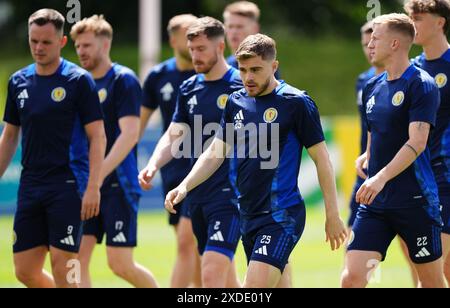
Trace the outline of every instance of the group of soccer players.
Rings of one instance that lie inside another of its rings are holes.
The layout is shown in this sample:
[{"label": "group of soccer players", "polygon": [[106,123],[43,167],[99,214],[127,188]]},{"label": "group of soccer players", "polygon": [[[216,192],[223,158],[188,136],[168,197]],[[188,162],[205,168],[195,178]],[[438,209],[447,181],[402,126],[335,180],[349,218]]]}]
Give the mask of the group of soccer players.
[{"label": "group of soccer players", "polygon": [[[340,217],[334,171],[329,156],[316,104],[306,93],[279,79],[276,43],[272,38],[259,33],[259,8],[251,2],[241,1],[226,6],[223,23],[211,17],[198,18],[192,15],[178,15],[169,21],[168,32],[174,57],[155,67],[148,75],[142,88],[132,70],[111,61],[112,27],[102,16],[94,15],[75,24],[70,32],[82,68],[61,58],[61,50],[68,42],[63,32],[64,16],[51,9],[39,10],[29,18],[29,43],[35,63],[13,74],[9,81],[4,130],[0,142],[0,177],[4,173],[17,147],[22,131],[23,166],[14,225],[14,262],[17,279],[29,287],[90,287],[89,263],[95,246],[106,236],[108,265],[115,274],[137,287],[158,287],[151,272],[133,260],[133,249],[137,244],[137,217],[141,189],[151,189],[154,177],[160,170],[170,223],[176,231],[178,252],[170,287],[245,288],[292,287],[289,256],[302,236],[305,225],[305,205],[297,184],[303,147],[315,163],[324,199],[326,215],[325,231],[332,250],[339,249],[351,232],[342,281],[342,287],[364,287],[373,260],[382,261],[393,238],[399,233],[407,249],[420,287],[441,287],[445,286],[443,263],[450,248],[449,229],[449,121],[446,85],[450,71],[446,33],[450,19],[450,3],[446,0],[411,0],[405,5],[411,18],[403,14],[384,15],[363,27],[362,36],[366,54],[373,68],[358,80],[359,103],[363,127],[362,156],[357,160],[358,182],[355,191],[349,233]],[[139,173],[137,167],[137,144],[152,116],[159,107],[162,115],[164,133],[146,167]],[[243,285],[237,277],[234,260],[236,249],[241,239],[249,264]],[[67,279],[68,263],[75,258],[81,263],[81,280],[76,283]],[[414,40],[424,47],[424,54],[411,64],[408,55]],[[52,276],[42,268],[50,251]],[[234,55],[225,59],[226,40]]]},{"label": "group of soccer players", "polygon": [[[450,184],[450,103],[448,79],[450,72],[449,44],[446,36],[450,25],[450,2],[446,0],[410,0],[405,2],[404,8],[407,14],[392,14],[381,16],[365,25],[361,30],[363,48],[372,68],[360,76],[357,83],[358,103],[360,110],[363,134],[361,141],[362,154],[356,162],[358,177],[351,203],[351,216],[349,222],[351,233],[342,280],[342,287],[363,287],[367,285],[369,272],[373,271],[373,261],[379,262],[385,259],[388,247],[395,236],[399,235],[405,255],[409,261],[415,285],[419,287],[443,287],[450,282]],[[423,47],[423,54],[412,60],[408,58],[413,43]]]}]

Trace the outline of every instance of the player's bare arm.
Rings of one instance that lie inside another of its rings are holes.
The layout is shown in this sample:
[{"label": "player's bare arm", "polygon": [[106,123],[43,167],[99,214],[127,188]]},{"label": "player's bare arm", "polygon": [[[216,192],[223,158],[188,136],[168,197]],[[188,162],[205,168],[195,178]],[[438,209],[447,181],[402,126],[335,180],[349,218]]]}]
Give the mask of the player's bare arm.
[{"label": "player's bare arm", "polygon": [[153,187],[152,182],[153,179],[158,170],[160,169],[170,162],[174,157],[173,149],[176,141],[181,143],[186,135],[187,127],[185,124],[177,123],[172,123],[166,132],[161,138],[156,147],[156,148],[147,165],[139,174],[139,181],[141,188],[145,190],[149,190]]},{"label": "player's bare arm", "polygon": [[171,213],[176,214],[175,206],[185,199],[187,193],[202,184],[216,172],[225,160],[226,155],[230,148],[225,142],[218,138],[215,138],[212,144],[208,148],[200,157],[187,177],[177,188],[168,193],[165,202],[166,209]]},{"label": "player's bare arm", "polygon": [[337,190],[335,180],[335,176],[333,168],[325,142],[322,142],[308,149],[308,153],[316,165],[320,185],[323,193],[326,213],[326,240],[330,242],[330,246],[333,251],[339,249],[342,244],[344,243],[347,236],[347,232],[344,224],[339,214],[337,198]]},{"label": "player's bare arm", "polygon": [[426,148],[431,127],[430,123],[420,122],[412,122],[409,127],[409,139],[389,164],[377,174],[373,177],[366,181],[357,193],[357,201],[366,205],[371,205],[376,197],[382,190],[386,184],[388,182],[399,175],[415,162],[418,157],[424,152]]},{"label": "player's bare arm", "polygon": [[139,139],[141,139],[142,138],[144,134],[149,121],[154,113],[155,111],[154,109],[150,109],[146,107],[142,106],[141,105],[140,118],[140,128]]},{"label": "player's bare arm", "polygon": [[2,177],[11,161],[13,156],[16,151],[19,141],[20,127],[6,123],[2,134],[0,138],[0,177]]},{"label": "player's bare arm", "polygon": [[87,220],[99,215],[100,209],[100,188],[102,184],[101,173],[102,164],[104,159],[106,148],[106,139],[103,121],[96,121],[85,126],[85,130],[89,141],[89,160],[90,168],[88,185],[82,201],[82,209],[81,216],[82,220]]},{"label": "player's bare arm", "polygon": [[121,132],[113,146],[110,152],[105,159],[102,166],[102,174],[101,178],[104,179],[114,171],[127,156],[137,144],[139,136],[139,132],[140,122],[139,118],[135,116],[128,116],[120,119],[119,122],[120,130]]}]

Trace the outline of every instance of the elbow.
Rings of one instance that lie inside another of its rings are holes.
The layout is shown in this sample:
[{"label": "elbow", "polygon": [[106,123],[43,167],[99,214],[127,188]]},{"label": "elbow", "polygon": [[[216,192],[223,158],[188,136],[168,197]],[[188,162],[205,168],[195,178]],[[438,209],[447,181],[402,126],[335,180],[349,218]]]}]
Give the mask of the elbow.
[{"label": "elbow", "polygon": [[417,153],[417,156],[420,156],[426,150],[427,146],[427,140],[417,140],[412,142],[411,143],[411,147],[412,145]]},{"label": "elbow", "polygon": [[139,142],[141,131],[140,133],[140,129],[136,128],[138,129],[129,130],[125,135],[126,140],[132,144],[133,146],[137,144]]},{"label": "elbow", "polygon": [[101,146],[101,147],[106,149],[107,143],[107,138],[105,133],[103,132],[97,137],[98,141],[95,142],[98,142]]},{"label": "elbow", "polygon": [[424,151],[425,153],[426,147],[427,149],[427,144],[425,143],[419,143],[417,147],[418,155],[421,155]]}]

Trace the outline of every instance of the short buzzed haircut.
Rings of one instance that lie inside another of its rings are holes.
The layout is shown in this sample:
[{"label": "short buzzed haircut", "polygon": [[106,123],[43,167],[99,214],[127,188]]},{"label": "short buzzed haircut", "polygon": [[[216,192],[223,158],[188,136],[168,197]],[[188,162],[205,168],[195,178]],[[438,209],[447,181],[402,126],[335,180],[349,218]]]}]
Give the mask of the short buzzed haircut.
[{"label": "short buzzed haircut", "polygon": [[259,8],[255,3],[247,1],[239,1],[231,4],[226,7],[223,15],[224,19],[226,19],[228,15],[236,15],[248,18],[253,20],[257,22],[259,22],[260,17],[261,13]]},{"label": "short buzzed haircut", "polygon": [[260,56],[265,61],[275,60],[277,55],[276,43],[273,39],[266,35],[263,34],[249,35],[240,45],[237,50],[235,54],[237,61],[245,60],[256,57]]},{"label": "short buzzed haircut", "polygon": [[433,14],[445,18],[446,22],[443,29],[445,34],[449,33],[450,26],[450,0],[410,0],[405,3],[404,8],[407,13],[411,16],[412,14],[427,13]]},{"label": "short buzzed haircut", "polygon": [[104,37],[112,40],[113,36],[113,29],[111,25],[106,21],[103,15],[93,15],[92,17],[86,18],[78,22],[72,27],[71,32],[71,38],[75,41],[79,35],[90,32],[94,33],[96,37]]},{"label": "short buzzed haircut", "polygon": [[386,24],[389,30],[399,33],[409,38],[412,42],[414,39],[416,34],[414,25],[412,19],[405,14],[393,13],[391,14],[381,15],[373,20],[373,25],[380,24]]},{"label": "short buzzed haircut", "polygon": [[183,15],[178,15],[171,18],[168,24],[167,31],[168,35],[170,36],[172,35],[181,29],[186,29],[190,27],[198,18],[195,16],[191,14],[181,14]]},{"label": "short buzzed haircut", "polygon": [[210,40],[221,38],[225,38],[225,28],[222,22],[214,18],[210,17],[203,17],[195,21],[189,28],[187,32],[187,37],[190,42],[198,36],[204,35]]},{"label": "short buzzed haircut", "polygon": [[63,15],[57,11],[52,9],[44,8],[46,9],[41,9],[32,14],[29,18],[28,22],[28,26],[30,27],[34,24],[38,25],[39,26],[44,26],[48,24],[51,24],[56,28],[57,32],[63,33],[64,31],[65,19]]}]

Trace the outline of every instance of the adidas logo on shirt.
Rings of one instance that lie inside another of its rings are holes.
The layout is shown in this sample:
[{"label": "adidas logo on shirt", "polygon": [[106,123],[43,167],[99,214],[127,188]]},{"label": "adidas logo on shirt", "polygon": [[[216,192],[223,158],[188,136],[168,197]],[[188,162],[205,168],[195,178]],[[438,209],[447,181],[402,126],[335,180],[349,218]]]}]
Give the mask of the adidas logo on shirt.
[{"label": "adidas logo on shirt", "polygon": [[214,241],[223,242],[224,242],[224,239],[221,231],[219,231],[216,233],[212,236],[211,236],[210,240]]},{"label": "adidas logo on shirt", "polygon": [[431,256],[431,255],[428,250],[427,250],[424,246],[418,254],[417,253],[415,257],[418,258],[422,258]]},{"label": "adidas logo on shirt", "polygon": [[18,99],[20,99],[20,109],[23,109],[24,108],[25,100],[30,98],[29,97],[27,90],[28,89],[25,89],[19,94]]},{"label": "adidas logo on shirt", "polygon": [[19,94],[18,99],[27,99],[29,98],[28,94],[27,89],[25,89]]},{"label": "adidas logo on shirt", "polygon": [[268,246],[264,246],[255,251],[255,254],[264,255],[264,256],[268,256],[267,247]]},{"label": "adidas logo on shirt", "polygon": [[115,237],[114,237],[112,241],[115,243],[126,243],[127,241],[126,237],[124,236],[123,232],[121,232]]},{"label": "adidas logo on shirt", "polygon": [[198,104],[196,96],[193,96],[188,102],[187,104],[190,106],[189,113],[192,114],[194,113],[194,109]]},{"label": "adidas logo on shirt", "polygon": [[237,115],[236,115],[234,119],[235,123],[235,129],[238,130],[242,128],[243,126],[243,122],[245,118],[244,117],[243,112],[244,111],[240,110]]},{"label": "adidas logo on shirt", "polygon": [[64,244],[68,246],[75,246],[74,240],[72,235],[71,235],[66,238],[60,241],[61,244]]}]

